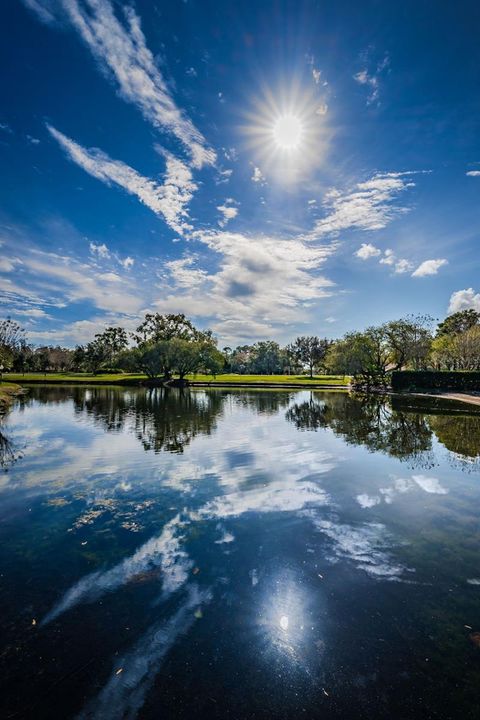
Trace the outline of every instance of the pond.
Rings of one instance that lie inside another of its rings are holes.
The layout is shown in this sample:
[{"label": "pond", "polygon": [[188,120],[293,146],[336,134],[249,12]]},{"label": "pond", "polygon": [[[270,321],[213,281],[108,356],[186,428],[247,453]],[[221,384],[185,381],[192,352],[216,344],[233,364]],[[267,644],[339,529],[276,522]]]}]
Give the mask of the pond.
[{"label": "pond", "polygon": [[366,718],[479,718],[480,712],[480,415],[473,407],[408,398],[356,398],[342,392],[152,389],[32,386],[26,399],[13,409],[0,428],[0,616],[2,620],[0,718],[58,718],[141,719]]}]

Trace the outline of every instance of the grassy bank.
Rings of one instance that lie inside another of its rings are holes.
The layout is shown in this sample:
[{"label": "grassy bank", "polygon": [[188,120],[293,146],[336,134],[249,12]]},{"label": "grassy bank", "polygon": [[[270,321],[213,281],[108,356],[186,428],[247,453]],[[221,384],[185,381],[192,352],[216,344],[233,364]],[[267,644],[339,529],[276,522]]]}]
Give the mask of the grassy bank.
[{"label": "grassy bank", "polygon": [[[349,384],[349,376],[327,375],[317,375],[312,378],[302,375],[250,375],[224,374],[215,376],[205,375],[186,376],[188,380],[193,384],[220,386],[250,385],[255,386],[307,386],[311,387],[332,386],[344,386]],[[87,373],[36,373],[26,373],[24,374],[10,374],[3,376],[10,382],[44,384],[101,384],[124,385],[139,385],[148,379],[145,375],[137,374],[101,374],[95,375]]]},{"label": "grassy bank", "polygon": [[20,396],[24,392],[22,388],[18,385],[13,383],[8,382],[6,383],[2,382],[0,385],[0,414],[5,413],[13,403],[16,397]]}]

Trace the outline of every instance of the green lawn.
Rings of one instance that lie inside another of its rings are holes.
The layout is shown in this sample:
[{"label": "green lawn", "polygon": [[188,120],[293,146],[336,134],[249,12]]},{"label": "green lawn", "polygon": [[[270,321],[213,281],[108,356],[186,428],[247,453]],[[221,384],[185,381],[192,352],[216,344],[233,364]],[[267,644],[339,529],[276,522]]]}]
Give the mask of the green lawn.
[{"label": "green lawn", "polygon": [[[349,376],[329,375],[315,375],[312,379],[305,375],[248,375],[226,374],[214,376],[201,374],[193,376],[186,376],[193,382],[205,382],[217,384],[226,383],[296,385],[347,385],[349,381]],[[4,378],[10,382],[29,383],[60,383],[69,384],[82,383],[134,385],[148,378],[140,374],[101,374],[95,375],[87,373],[37,373],[12,373],[4,374]]]},{"label": "green lawn", "polygon": [[311,378],[306,375],[250,375],[228,374],[217,375],[214,379],[212,376],[198,374],[194,376],[188,376],[189,380],[198,382],[233,383],[237,383],[254,384],[258,383],[273,384],[326,385],[347,385],[349,382],[349,376],[327,375],[318,375]]}]

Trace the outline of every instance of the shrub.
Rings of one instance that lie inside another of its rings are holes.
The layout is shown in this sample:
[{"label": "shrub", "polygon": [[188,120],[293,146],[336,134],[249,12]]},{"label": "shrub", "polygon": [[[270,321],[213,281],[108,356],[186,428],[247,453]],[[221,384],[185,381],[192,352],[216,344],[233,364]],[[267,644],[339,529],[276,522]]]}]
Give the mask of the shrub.
[{"label": "shrub", "polygon": [[424,390],[437,390],[480,391],[480,372],[476,371],[393,371],[391,378],[391,383],[393,391]]}]

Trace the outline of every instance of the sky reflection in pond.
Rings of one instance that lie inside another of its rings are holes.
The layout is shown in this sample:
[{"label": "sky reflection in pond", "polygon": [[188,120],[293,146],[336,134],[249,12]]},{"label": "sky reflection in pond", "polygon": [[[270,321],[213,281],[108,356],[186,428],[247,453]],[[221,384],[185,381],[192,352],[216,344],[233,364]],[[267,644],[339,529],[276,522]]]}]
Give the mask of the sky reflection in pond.
[{"label": "sky reflection in pond", "polygon": [[[63,717],[279,717],[388,717],[399,707],[404,717],[477,717],[480,656],[472,635],[480,629],[479,415],[464,408],[353,398],[344,393],[272,391],[179,391],[53,387],[32,389],[28,398],[11,413],[1,430],[22,456],[1,475],[0,546],[0,606],[4,619],[2,714],[51,719],[52,696]],[[24,697],[27,677],[31,701]]]}]

